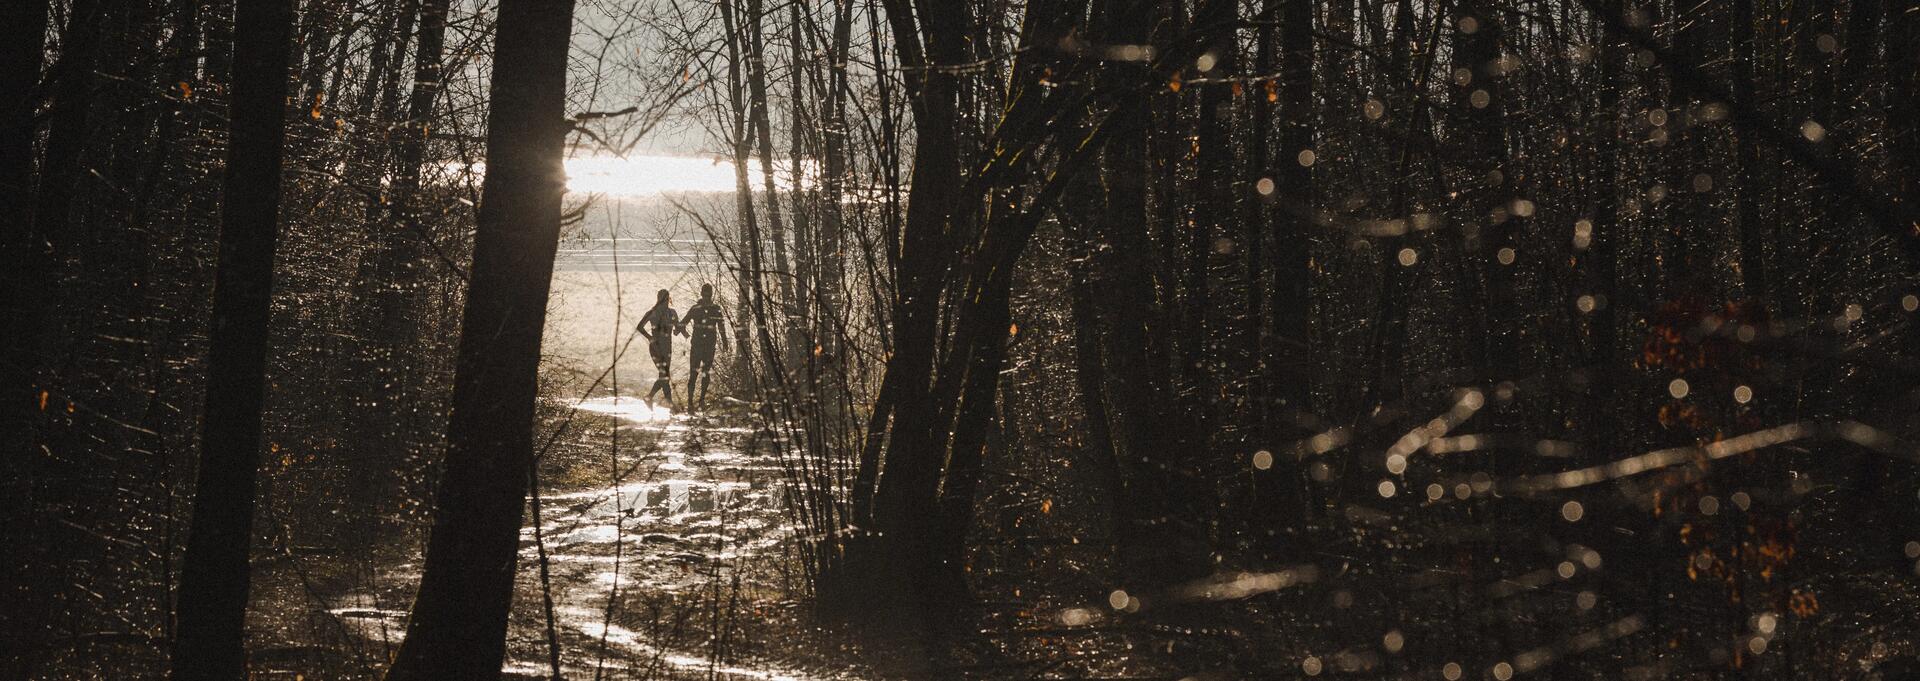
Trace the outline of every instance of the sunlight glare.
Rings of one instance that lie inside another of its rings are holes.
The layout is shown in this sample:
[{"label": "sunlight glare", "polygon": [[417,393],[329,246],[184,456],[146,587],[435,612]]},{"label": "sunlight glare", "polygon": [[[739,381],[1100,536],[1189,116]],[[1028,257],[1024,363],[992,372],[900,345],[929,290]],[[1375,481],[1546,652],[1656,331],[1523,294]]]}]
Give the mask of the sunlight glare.
[{"label": "sunlight glare", "polygon": [[[662,155],[636,155],[623,158],[610,155],[584,155],[566,159],[567,186],[569,193],[584,193],[627,198],[646,198],[675,193],[729,193],[735,190],[738,182],[733,161],[729,158]],[[791,161],[776,158],[772,164],[775,188],[782,190],[794,187]],[[764,176],[756,159],[750,164],[748,182],[757,190],[764,190]],[[812,186],[817,164],[810,161],[803,161],[804,186]],[[470,165],[471,172],[482,176],[485,171],[484,161]],[[466,166],[452,163],[450,168],[457,171]]]}]

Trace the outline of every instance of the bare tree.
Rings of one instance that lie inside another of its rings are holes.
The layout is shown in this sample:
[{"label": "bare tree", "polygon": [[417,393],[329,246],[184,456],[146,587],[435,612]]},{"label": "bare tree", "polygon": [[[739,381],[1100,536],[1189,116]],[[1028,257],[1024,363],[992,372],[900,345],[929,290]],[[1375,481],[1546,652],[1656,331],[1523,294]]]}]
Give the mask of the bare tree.
[{"label": "bare tree", "polygon": [[487,160],[471,276],[458,353],[446,466],[437,497],[435,519],[420,587],[405,639],[388,679],[497,678],[504,658],[506,630],[530,463],[540,344],[559,233],[564,177],[560,164],[569,127],[564,115],[567,55],[572,24],[572,3],[505,0],[498,11],[502,30],[496,35],[487,141]]},{"label": "bare tree", "polygon": [[235,16],[235,69],[229,119],[230,133],[208,370],[209,376],[191,528],[182,569],[172,679],[244,679],[247,675],[244,626],[250,586],[250,551],[266,383],[269,317],[280,212],[282,148],[284,144],[289,57],[286,47],[293,24],[292,0],[242,3]]}]

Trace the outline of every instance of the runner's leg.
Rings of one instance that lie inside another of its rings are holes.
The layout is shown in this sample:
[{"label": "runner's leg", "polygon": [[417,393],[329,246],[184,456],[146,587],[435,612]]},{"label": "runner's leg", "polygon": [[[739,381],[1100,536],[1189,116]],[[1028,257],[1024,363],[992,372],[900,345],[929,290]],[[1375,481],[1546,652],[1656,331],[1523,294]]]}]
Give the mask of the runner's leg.
[{"label": "runner's leg", "polygon": [[689,408],[698,410],[702,401],[702,394],[696,389],[701,377],[703,365],[701,359],[696,356],[690,361],[689,370],[689,377],[687,383],[687,393],[689,400]]},{"label": "runner's leg", "polygon": [[701,377],[700,388],[701,399],[704,401],[710,393],[710,384],[714,369],[713,359],[711,355],[702,358],[705,366],[705,371]]},{"label": "runner's leg", "polygon": [[671,404],[670,367],[671,354],[663,354],[656,351],[651,353],[652,358],[656,366],[657,378],[649,390],[646,400],[651,409],[653,397],[664,388],[668,391],[667,398]]},{"label": "runner's leg", "polygon": [[671,410],[675,407],[671,379],[671,351],[669,346],[666,352],[654,356],[659,373],[658,385],[664,389],[666,399]]}]

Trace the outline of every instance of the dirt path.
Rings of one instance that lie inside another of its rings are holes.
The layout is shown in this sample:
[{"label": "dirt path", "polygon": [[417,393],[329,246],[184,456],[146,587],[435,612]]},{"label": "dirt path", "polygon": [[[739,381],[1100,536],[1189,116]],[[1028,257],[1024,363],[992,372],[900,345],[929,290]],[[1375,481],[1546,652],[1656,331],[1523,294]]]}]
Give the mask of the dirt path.
[{"label": "dirt path", "polygon": [[[613,429],[570,469],[562,480],[543,481],[538,529],[530,512],[522,532],[521,563],[506,670],[513,679],[551,677],[545,595],[551,593],[554,634],[560,645],[562,675],[569,679],[745,679],[803,681],[853,678],[803,625],[781,582],[791,578],[788,545],[794,530],[783,509],[778,467],[770,457],[750,454],[752,431],[720,418],[672,414],[632,398],[595,398],[578,403],[576,410],[613,418]],[[371,581],[378,586],[334,594],[329,612],[374,655],[396,648],[405,626],[405,605],[418,579],[417,561],[390,565]],[[539,570],[544,552],[548,586],[544,591]]]}]

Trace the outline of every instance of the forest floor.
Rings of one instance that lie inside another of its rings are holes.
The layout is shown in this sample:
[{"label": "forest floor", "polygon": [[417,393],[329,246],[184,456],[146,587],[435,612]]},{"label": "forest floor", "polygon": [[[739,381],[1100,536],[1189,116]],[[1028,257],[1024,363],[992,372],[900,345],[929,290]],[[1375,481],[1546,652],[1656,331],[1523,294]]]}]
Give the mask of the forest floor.
[{"label": "forest floor", "polygon": [[[706,415],[677,414],[634,398],[598,397],[578,402],[550,441],[544,436],[537,520],[530,508],[522,531],[520,565],[508,644],[507,678],[549,678],[556,659],[563,678],[806,680],[864,678],[848,638],[813,626],[797,586],[806,582],[793,549],[795,529],[785,511],[779,468],[763,437],[736,407]],[[280,641],[312,640],[317,632],[335,645],[256,645],[255,668],[271,678],[330,668],[371,674],[397,649],[420,568],[419,546],[374,548],[356,562],[364,566],[358,574],[317,574],[309,570],[268,569],[256,588],[309,606],[253,626]]]}]

